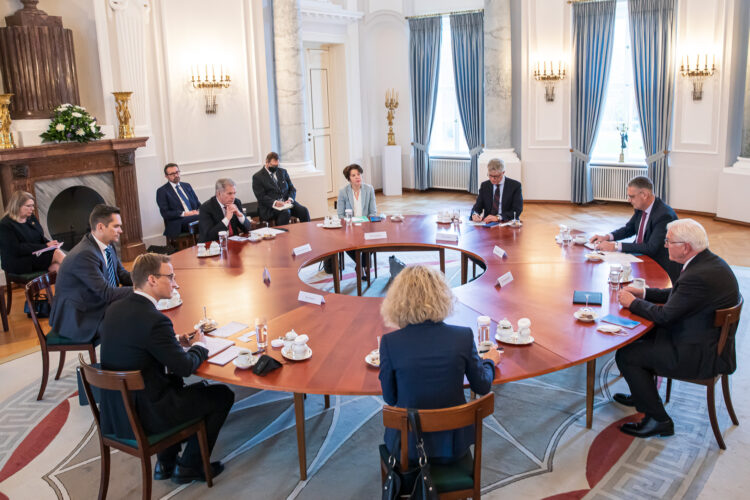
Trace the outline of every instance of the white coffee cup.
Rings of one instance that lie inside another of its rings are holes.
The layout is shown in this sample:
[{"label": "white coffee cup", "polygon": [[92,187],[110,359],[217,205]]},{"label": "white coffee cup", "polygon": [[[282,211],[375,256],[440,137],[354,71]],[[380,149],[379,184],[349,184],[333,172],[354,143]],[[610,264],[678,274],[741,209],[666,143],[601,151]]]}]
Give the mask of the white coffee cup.
[{"label": "white coffee cup", "polygon": [[293,330],[286,333],[283,339],[284,343],[284,349],[291,350],[294,342],[298,335],[297,334],[294,330]]},{"label": "white coffee cup", "polygon": [[646,285],[646,282],[644,278],[634,278],[632,285],[635,288],[641,289],[645,289]]},{"label": "white coffee cup", "polygon": [[580,234],[575,236],[574,241],[577,244],[582,245],[586,243],[587,241],[587,239],[585,235],[582,235]]},{"label": "white coffee cup", "polygon": [[253,355],[251,350],[243,348],[238,350],[237,361],[240,365],[246,366],[252,363],[253,359]]},{"label": "white coffee cup", "polygon": [[531,322],[529,318],[522,318],[518,320],[518,334],[521,341],[528,341],[530,334],[530,328]]},{"label": "white coffee cup", "polygon": [[298,335],[294,340],[292,346],[292,351],[295,358],[304,357],[307,353],[308,349],[307,342],[309,339],[307,335]]},{"label": "white coffee cup", "polygon": [[625,282],[630,281],[630,280],[632,273],[632,267],[630,263],[624,263],[621,277],[621,281]]}]

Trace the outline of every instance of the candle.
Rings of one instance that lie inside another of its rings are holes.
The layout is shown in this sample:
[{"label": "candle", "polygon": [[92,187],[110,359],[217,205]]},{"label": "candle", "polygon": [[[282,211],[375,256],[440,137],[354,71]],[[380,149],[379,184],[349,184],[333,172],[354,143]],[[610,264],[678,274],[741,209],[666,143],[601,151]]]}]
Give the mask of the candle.
[{"label": "candle", "polygon": [[205,64],[205,80],[208,80],[208,77],[207,64]]},{"label": "candle", "polygon": [[220,81],[223,81],[224,79],[223,69],[223,65],[224,64],[220,65]]}]

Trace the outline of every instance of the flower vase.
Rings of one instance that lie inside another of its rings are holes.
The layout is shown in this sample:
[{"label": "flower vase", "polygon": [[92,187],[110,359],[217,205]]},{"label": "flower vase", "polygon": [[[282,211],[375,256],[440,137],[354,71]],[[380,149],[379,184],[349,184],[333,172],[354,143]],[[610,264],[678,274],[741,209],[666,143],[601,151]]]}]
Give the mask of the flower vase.
[{"label": "flower vase", "polygon": [[619,160],[617,160],[621,163],[624,163],[624,150],[622,147],[621,150],[619,157]]},{"label": "flower vase", "polygon": [[136,136],[130,123],[131,116],[128,107],[129,99],[133,92],[112,92],[115,98],[116,104],[116,110],[119,124],[117,138],[121,139],[132,138]]}]

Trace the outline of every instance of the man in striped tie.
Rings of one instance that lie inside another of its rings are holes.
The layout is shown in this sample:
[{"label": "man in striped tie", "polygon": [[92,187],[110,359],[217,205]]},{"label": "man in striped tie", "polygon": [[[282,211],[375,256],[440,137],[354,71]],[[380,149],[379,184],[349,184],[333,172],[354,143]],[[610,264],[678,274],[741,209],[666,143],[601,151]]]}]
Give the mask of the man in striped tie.
[{"label": "man in striped tie", "polygon": [[132,293],[132,281],[129,272],[122,267],[113,244],[118,241],[122,230],[122,222],[119,208],[101,204],[95,206],[90,215],[89,221],[91,229],[71,251],[65,259],[70,261],[59,269],[49,322],[53,332],[67,340],[77,343],[99,342],[99,326],[109,304]]},{"label": "man in striped tie", "polygon": [[[677,219],[674,210],[660,199],[653,194],[653,184],[649,178],[644,176],[637,176],[629,181],[627,189],[628,200],[634,208],[635,212],[626,225],[608,234],[603,235],[597,234],[590,238],[590,242],[596,244],[598,249],[605,251],[618,251],[626,253],[634,253],[647,255],[657,262],[669,275],[673,282],[678,278],[681,265],[669,260],[668,250],[664,247],[664,241],[667,231],[667,224]],[[635,240],[631,242],[622,242],[618,241],[635,235]]]}]

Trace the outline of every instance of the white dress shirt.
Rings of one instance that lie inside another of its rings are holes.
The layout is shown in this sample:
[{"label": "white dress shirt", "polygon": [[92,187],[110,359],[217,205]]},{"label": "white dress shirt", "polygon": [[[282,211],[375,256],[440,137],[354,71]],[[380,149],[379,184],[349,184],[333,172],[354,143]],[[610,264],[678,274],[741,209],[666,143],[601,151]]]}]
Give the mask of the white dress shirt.
[{"label": "white dress shirt", "polygon": [[354,217],[362,217],[362,191],[360,188],[359,195],[360,196],[356,196],[354,190],[352,190],[353,206],[352,204],[353,214]]},{"label": "white dress shirt", "polygon": [[97,238],[92,234],[92,236],[95,241],[99,247],[105,262],[105,263],[109,264],[109,260],[107,256],[106,249],[109,245],[106,245]]}]

